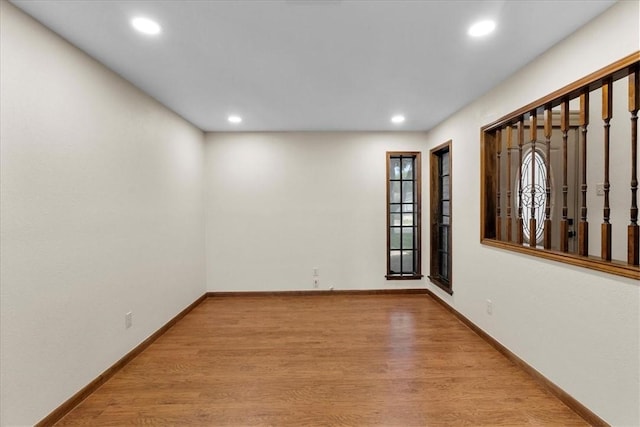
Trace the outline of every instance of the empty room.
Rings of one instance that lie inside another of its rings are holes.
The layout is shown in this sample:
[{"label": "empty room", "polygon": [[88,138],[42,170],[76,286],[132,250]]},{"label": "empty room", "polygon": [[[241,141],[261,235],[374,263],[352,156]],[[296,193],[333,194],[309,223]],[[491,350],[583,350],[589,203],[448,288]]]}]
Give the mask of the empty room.
[{"label": "empty room", "polygon": [[333,426],[640,426],[640,227],[638,221],[638,111],[640,107],[640,2],[636,0],[459,0],[405,0],[0,0],[0,427],[68,425]]}]

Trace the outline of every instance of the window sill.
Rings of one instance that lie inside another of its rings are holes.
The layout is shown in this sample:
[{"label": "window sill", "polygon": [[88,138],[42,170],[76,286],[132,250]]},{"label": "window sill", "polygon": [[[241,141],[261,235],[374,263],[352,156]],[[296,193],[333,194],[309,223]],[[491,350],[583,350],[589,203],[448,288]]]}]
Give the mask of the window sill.
[{"label": "window sill", "polygon": [[385,276],[387,280],[421,280],[424,276],[420,274],[418,275],[408,275],[404,276],[396,275],[387,275]]},{"label": "window sill", "polygon": [[450,295],[453,295],[452,285],[451,282],[447,283],[437,278],[431,276],[427,276],[431,282],[432,283],[437,286]]}]

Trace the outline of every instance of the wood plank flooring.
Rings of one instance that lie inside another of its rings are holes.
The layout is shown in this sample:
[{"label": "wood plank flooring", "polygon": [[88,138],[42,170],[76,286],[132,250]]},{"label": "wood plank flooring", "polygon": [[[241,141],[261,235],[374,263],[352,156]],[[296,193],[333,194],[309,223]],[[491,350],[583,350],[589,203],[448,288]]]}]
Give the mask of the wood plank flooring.
[{"label": "wood plank flooring", "polygon": [[343,295],[209,297],[56,425],[124,426],[130,425],[268,426],[549,426],[582,426],[588,424],[495,350],[427,295]]}]

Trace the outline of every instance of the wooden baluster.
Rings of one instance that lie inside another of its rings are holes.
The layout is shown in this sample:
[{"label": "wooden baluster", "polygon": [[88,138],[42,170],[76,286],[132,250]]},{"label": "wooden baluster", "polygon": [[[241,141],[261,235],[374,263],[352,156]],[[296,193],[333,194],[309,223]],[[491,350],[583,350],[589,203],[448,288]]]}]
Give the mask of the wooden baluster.
[{"label": "wooden baluster", "polygon": [[531,199],[529,227],[529,242],[530,246],[535,248],[537,244],[537,232],[536,209],[536,157],[537,153],[536,151],[537,129],[537,113],[534,109],[530,114],[530,122],[529,126],[530,130],[531,154],[532,154],[531,163],[531,188],[530,193]]},{"label": "wooden baluster", "polygon": [[497,184],[496,201],[496,239],[501,242],[502,239],[502,229],[501,206],[501,158],[502,146],[501,131],[502,130],[498,129],[495,136],[497,152],[496,175]]},{"label": "wooden baluster", "polygon": [[638,147],[637,134],[638,118],[637,114],[640,108],[640,68],[636,67],[635,71],[629,75],[629,110],[631,114],[631,195],[630,224],[628,227],[628,264],[635,265],[640,265],[640,228],[638,224],[638,216],[637,193],[638,188],[637,167],[637,145]]},{"label": "wooden baluster", "polygon": [[523,155],[524,133],[524,126],[523,119],[522,115],[519,119],[517,126],[518,136],[518,149],[519,153],[518,172],[519,179],[518,196],[518,207],[517,230],[517,244],[523,244],[524,240],[522,210],[522,196],[523,192],[522,185],[522,169]]},{"label": "wooden baluster", "polygon": [[588,230],[589,232],[587,217],[587,133],[587,129],[589,122],[589,93],[587,88],[580,96],[580,109],[579,124],[581,128],[581,167],[582,171],[581,180],[581,197],[580,220],[578,227],[578,254],[582,256],[588,256]]},{"label": "wooden baluster", "polygon": [[544,114],[544,133],[546,145],[546,198],[545,211],[544,234],[544,249],[551,250],[552,238],[552,225],[550,217],[551,213],[551,177],[550,173],[551,155],[552,118],[551,104],[549,104],[545,107]]},{"label": "wooden baluster", "polygon": [[512,242],[512,201],[511,178],[512,174],[511,173],[511,160],[512,138],[512,127],[509,123],[505,129],[507,132],[507,195],[507,241]]},{"label": "wooden baluster", "polygon": [[603,82],[602,91],[602,118],[604,122],[604,197],[603,220],[601,227],[601,258],[610,262],[612,254],[611,245],[612,241],[611,236],[612,230],[612,226],[610,222],[610,202],[609,198],[610,186],[609,176],[610,158],[610,121],[612,117],[612,79],[608,78]]},{"label": "wooden baluster", "polygon": [[568,99],[563,99],[560,106],[561,110],[560,123],[560,127],[562,135],[563,166],[562,170],[563,179],[562,194],[563,194],[562,217],[560,224],[560,250],[563,252],[568,252],[569,248],[568,241],[569,236],[568,223],[568,154],[567,145],[569,125],[569,103]]}]

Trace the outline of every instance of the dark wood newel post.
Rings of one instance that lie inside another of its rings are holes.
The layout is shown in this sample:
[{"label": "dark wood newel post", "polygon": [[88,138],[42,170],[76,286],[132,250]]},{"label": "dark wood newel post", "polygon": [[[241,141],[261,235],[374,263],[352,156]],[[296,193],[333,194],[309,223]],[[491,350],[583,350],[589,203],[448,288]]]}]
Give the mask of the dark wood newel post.
[{"label": "dark wood newel post", "polygon": [[496,231],[496,239],[500,241],[502,238],[502,225],[501,202],[501,158],[502,148],[501,129],[496,130],[495,139],[497,156],[496,173]]},{"label": "dark wood newel post", "polygon": [[568,227],[568,161],[567,143],[569,126],[569,102],[567,98],[561,101],[561,108],[560,127],[562,135],[562,153],[563,157],[562,170],[563,181],[562,190],[563,197],[562,212],[562,217],[560,223],[560,250],[563,252],[568,252],[568,236],[569,232]]},{"label": "dark wood newel post", "polygon": [[612,117],[612,80],[609,76],[603,83],[602,90],[602,118],[604,122],[604,195],[603,222],[601,226],[601,258],[610,262],[612,255],[612,226],[610,222],[610,201],[609,197],[610,189],[609,171],[610,165],[610,121]]},{"label": "dark wood newel post", "polygon": [[536,158],[537,154],[536,150],[537,134],[537,113],[535,109],[530,112],[529,121],[530,119],[530,125],[531,159],[531,186],[530,195],[531,199],[529,227],[529,243],[531,247],[536,247],[537,243],[537,231],[536,208]]},{"label": "dark wood newel post", "polygon": [[521,116],[518,121],[517,127],[518,135],[518,150],[519,154],[518,169],[519,184],[518,189],[518,207],[517,230],[517,243],[521,245],[524,243],[523,227],[522,206],[522,197],[523,193],[522,182],[523,184],[522,175],[523,149],[524,141],[524,129],[523,116]]},{"label": "dark wood newel post", "polygon": [[544,249],[551,249],[552,241],[552,225],[550,217],[551,213],[551,147],[552,125],[552,117],[551,104],[546,104],[544,112],[544,132],[546,148],[546,179],[545,177],[546,185],[545,221],[544,224]]},{"label": "dark wood newel post", "polygon": [[581,129],[581,145],[580,149],[581,155],[581,186],[580,184],[581,195],[580,221],[578,225],[578,253],[582,256],[588,256],[588,234],[589,230],[587,218],[587,136],[589,120],[589,93],[587,87],[580,97],[580,120],[579,124]]},{"label": "dark wood newel post", "polygon": [[505,128],[507,135],[506,150],[507,148],[507,206],[506,210],[507,218],[507,241],[512,243],[512,193],[511,186],[512,168],[511,164],[512,136],[512,125],[508,124]]},{"label": "dark wood newel post", "polygon": [[634,72],[629,75],[628,88],[629,86],[629,110],[631,114],[631,197],[630,224],[628,227],[628,264],[635,265],[640,265],[640,251],[639,247],[640,237],[640,228],[638,224],[638,216],[637,193],[638,188],[637,167],[637,145],[638,111],[640,108],[640,68],[636,65]]}]

